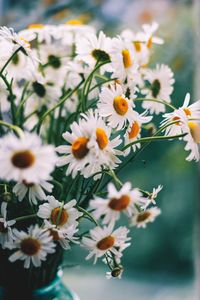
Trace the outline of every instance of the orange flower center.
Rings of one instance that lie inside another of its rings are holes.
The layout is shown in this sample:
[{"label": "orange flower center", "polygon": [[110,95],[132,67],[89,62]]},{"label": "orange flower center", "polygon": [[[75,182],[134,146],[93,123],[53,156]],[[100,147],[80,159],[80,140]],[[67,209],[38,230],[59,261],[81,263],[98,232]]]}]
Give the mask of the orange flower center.
[{"label": "orange flower center", "polygon": [[138,123],[138,122],[135,121],[132,125],[131,128],[130,132],[128,133],[129,139],[133,139],[134,138],[138,136],[136,135],[138,135],[140,131],[140,127]]},{"label": "orange flower center", "polygon": [[154,38],[150,37],[147,43],[147,48],[150,49],[152,48],[153,43],[153,39]]},{"label": "orange flower center", "polygon": [[137,222],[139,223],[144,221],[148,219],[150,217],[151,213],[148,211],[144,211],[146,212],[140,212],[142,213],[138,214],[137,218]]},{"label": "orange flower center", "polygon": [[124,98],[122,96],[118,96],[114,98],[114,102],[113,105],[115,110],[118,114],[122,116],[126,114],[128,110],[128,101]]},{"label": "orange flower center", "polygon": [[12,164],[16,167],[20,169],[25,169],[31,167],[34,163],[36,158],[35,157],[33,153],[29,150],[25,150],[23,151],[19,151],[13,154],[12,159],[11,157]]},{"label": "orange flower center", "polygon": [[96,131],[96,139],[100,149],[103,150],[107,145],[109,141],[107,136],[104,130],[100,128],[97,128]]},{"label": "orange flower center", "polygon": [[113,246],[115,242],[115,238],[112,236],[108,236],[104,238],[97,243],[97,247],[98,249],[103,251],[107,250]]},{"label": "orange flower center", "polygon": [[136,41],[137,42],[133,42],[134,46],[135,46],[135,50],[138,52],[142,51],[141,50],[141,43]]},{"label": "orange flower center", "polygon": [[30,24],[28,27],[28,29],[41,29],[45,27],[44,24],[38,23],[33,23],[35,24]]},{"label": "orange flower center", "polygon": [[81,20],[75,19],[73,19],[68,21],[64,24],[69,25],[83,25],[83,22]]},{"label": "orange flower center", "polygon": [[175,125],[180,126],[181,122],[180,123],[180,118],[176,116],[171,120],[173,121],[177,121],[175,124]]},{"label": "orange flower center", "polygon": [[73,142],[72,147],[72,152],[74,156],[78,159],[81,159],[85,157],[89,151],[88,147],[87,149],[87,144],[89,140],[89,139],[85,137],[81,137],[77,139]]},{"label": "orange flower center", "polygon": [[197,124],[199,123],[193,121],[189,121],[188,123],[189,129],[190,127],[190,132],[193,138],[194,142],[198,144],[199,142],[200,144],[200,124]]},{"label": "orange flower center", "polygon": [[191,116],[191,111],[187,108],[185,108],[183,109],[185,113],[187,116]]},{"label": "orange flower center", "polygon": [[125,68],[127,68],[131,67],[133,62],[132,61],[130,53],[131,52],[127,49],[123,49],[125,50],[122,50],[123,63]]},{"label": "orange flower center", "polygon": [[108,206],[113,210],[117,211],[121,211],[127,208],[130,202],[130,197],[127,195],[122,195],[121,197],[117,199],[118,198],[112,198],[109,203]]},{"label": "orange flower center", "polygon": [[25,254],[29,256],[33,256],[37,254],[41,248],[41,246],[40,242],[36,239],[30,237],[25,239],[21,242],[20,247],[21,247],[21,251]]},{"label": "orange flower center", "polygon": [[51,222],[55,225],[62,226],[67,223],[69,216],[66,210],[62,208],[58,207],[56,208],[54,208],[51,213]]}]

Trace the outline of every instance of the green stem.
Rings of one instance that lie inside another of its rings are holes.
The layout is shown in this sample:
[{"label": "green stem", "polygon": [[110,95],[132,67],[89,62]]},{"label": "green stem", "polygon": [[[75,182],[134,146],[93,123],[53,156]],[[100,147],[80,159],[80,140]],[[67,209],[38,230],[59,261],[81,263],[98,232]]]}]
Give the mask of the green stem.
[{"label": "green stem", "polygon": [[38,125],[37,126],[37,132],[39,133],[41,125],[42,125],[42,123],[47,116],[52,112],[63,104],[66,100],[72,96],[75,91],[77,91],[82,84],[83,83],[83,79],[72,91],[68,93],[60,99],[60,101],[54,106],[45,112],[39,121]]},{"label": "green stem", "polygon": [[97,226],[99,226],[99,224],[90,213],[83,208],[79,206],[77,206],[77,209],[82,212],[87,216],[88,216],[91,221]]},{"label": "green stem", "polygon": [[137,98],[133,100],[134,102],[139,101],[144,101],[155,102],[164,104],[164,105],[169,107],[174,110],[176,110],[176,108],[174,106],[167,102],[163,100],[152,99],[144,98]]},{"label": "green stem", "polygon": [[28,215],[15,218],[16,223],[18,221],[22,221],[33,218],[37,217],[37,214],[30,214],[32,215]]},{"label": "green stem", "polygon": [[172,136],[161,136],[147,137],[139,139],[128,144],[122,149],[123,151],[135,144],[145,142],[158,141],[167,140],[174,139],[178,138],[177,139],[181,137],[183,137],[188,133],[183,133],[185,134],[181,134]]},{"label": "green stem", "polygon": [[1,120],[0,121],[0,125],[7,127],[12,130],[16,132],[20,138],[21,137],[24,135],[24,134],[21,128],[15,125],[13,125],[9,123],[5,122]]},{"label": "green stem", "polygon": [[97,84],[90,89],[89,92],[89,93],[98,87],[101,86],[106,83],[113,81],[114,81],[118,78],[111,78],[109,79],[108,79],[98,84]]},{"label": "green stem", "polygon": [[2,74],[8,65],[12,60],[17,53],[23,49],[23,48],[21,45],[11,56],[8,60],[4,65],[0,71],[0,76]]}]

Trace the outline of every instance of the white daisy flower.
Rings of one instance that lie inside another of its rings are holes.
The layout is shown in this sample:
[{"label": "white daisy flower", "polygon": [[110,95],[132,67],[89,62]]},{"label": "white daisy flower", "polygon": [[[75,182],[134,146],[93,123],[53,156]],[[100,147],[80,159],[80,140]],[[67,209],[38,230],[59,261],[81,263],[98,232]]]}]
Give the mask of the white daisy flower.
[{"label": "white daisy flower", "polygon": [[156,201],[155,200],[160,192],[163,188],[164,187],[160,185],[159,184],[157,188],[153,188],[153,190],[149,198],[149,199],[151,202],[152,203],[155,205],[156,205]]},{"label": "white daisy flower", "polygon": [[[25,181],[16,184],[13,188],[13,193],[17,196],[19,201],[22,201],[28,193],[28,198],[30,202],[36,205],[37,205],[38,201],[38,200],[42,201],[46,200],[46,196],[45,192],[51,193],[53,189],[53,185],[47,181],[44,180],[37,184],[31,183],[29,183]],[[51,179],[50,177],[49,181]]]},{"label": "white daisy flower", "polygon": [[187,151],[191,151],[186,160],[190,161],[192,160],[199,161],[200,159],[199,145],[200,143],[200,120],[196,121],[187,121],[182,119],[183,121],[183,126],[182,124],[183,132],[187,133],[183,138],[183,139],[186,143],[186,145],[184,149]]},{"label": "white daisy flower", "polygon": [[0,243],[3,249],[13,242],[13,236],[11,226],[15,224],[17,222],[14,220],[7,220],[7,204],[6,202],[2,202],[1,206],[0,217]]},{"label": "white daisy flower", "polygon": [[121,34],[122,39],[126,42],[132,43],[135,49],[135,53],[136,59],[139,65],[139,66],[143,67],[147,66],[149,62],[150,52],[146,44],[139,33],[135,33],[132,31],[128,29],[125,29]]},{"label": "white daisy flower", "polygon": [[123,185],[123,187],[118,191],[115,187],[111,182],[108,186],[108,195],[106,199],[101,198],[96,196],[95,199],[90,201],[90,207],[95,210],[92,213],[95,218],[100,219],[103,215],[103,224],[108,224],[115,221],[119,220],[121,213],[124,212],[129,219],[137,210],[135,205],[143,205],[147,202],[147,198],[143,197],[141,192],[136,188],[132,189],[130,181]]},{"label": "white daisy flower", "polygon": [[114,148],[118,147],[121,141],[119,136],[110,141],[111,129],[108,128],[103,120],[99,117],[96,112],[89,111],[88,114],[82,114],[82,119],[79,120],[79,123],[75,122],[70,126],[71,130],[71,133],[67,132],[63,134],[64,139],[71,145],[66,145],[60,146],[56,148],[58,152],[66,155],[59,157],[57,164],[59,166],[68,165],[66,175],[71,174],[74,178],[80,170],[82,176],[87,177],[91,176],[97,172],[101,171],[101,166],[105,165],[113,169],[121,162],[117,157],[117,155],[121,155],[121,152]]},{"label": "white daisy flower", "polygon": [[99,97],[98,108],[99,115],[105,118],[107,118],[108,124],[110,127],[115,128],[120,131],[127,123],[127,122],[131,124],[134,119],[133,107],[135,106],[133,101],[124,96],[122,85],[116,84],[115,85],[111,85],[108,87],[103,87]]},{"label": "white daisy flower", "polygon": [[176,109],[171,113],[167,113],[163,115],[164,120],[163,120],[161,124],[162,126],[177,120],[177,123],[173,124],[165,129],[166,135],[175,135],[180,134],[182,133],[182,129],[181,124],[182,124],[180,120],[182,119],[181,115],[186,115],[188,119],[195,119],[200,120],[200,100],[199,100],[194,103],[190,105],[189,106],[190,99],[190,95],[188,92],[185,97],[183,105],[178,109]]},{"label": "white daisy flower", "polygon": [[105,255],[108,251],[110,252],[119,259],[122,257],[122,251],[126,249],[131,244],[126,242],[131,241],[129,240],[131,239],[126,236],[130,232],[129,231],[126,227],[122,227],[122,226],[117,229],[113,231],[113,224],[111,224],[107,227],[94,227],[96,228],[90,230],[90,237],[83,237],[82,242],[83,246],[89,250],[90,252],[86,259],[87,260],[93,257],[94,255],[94,263],[96,263],[98,258],[99,258]]},{"label": "white daisy flower", "polygon": [[120,37],[116,38],[113,38],[112,42],[111,61],[114,73],[113,76],[116,77],[123,82],[126,80],[129,81],[137,81],[136,79],[138,75],[138,64],[136,58],[135,51],[132,43],[127,42],[123,41]]},{"label": "white daisy flower", "polygon": [[[141,91],[143,95],[144,94],[146,98],[154,99],[163,100],[169,103],[171,102],[170,94],[171,95],[173,91],[173,85],[175,81],[173,77],[173,73],[170,68],[166,65],[161,64],[163,65],[157,65],[155,70],[148,69],[144,71],[144,79],[148,81],[150,85],[150,87],[149,88],[145,88]],[[158,114],[161,112],[165,112],[165,104],[149,101],[144,101],[142,105],[143,108],[146,109],[150,110],[150,113],[154,113]]]},{"label": "white daisy flower", "polygon": [[52,196],[47,196],[46,199],[48,202],[43,204],[39,206],[39,209],[37,215],[41,218],[49,221],[53,229],[56,225],[57,228],[67,228],[72,225],[73,225],[77,226],[78,224],[77,219],[81,217],[82,213],[78,211],[75,207],[77,202],[75,201],[77,200],[72,200],[69,202],[63,205],[63,203],[58,201]]},{"label": "white daisy flower", "polygon": [[0,157],[0,178],[7,180],[14,180],[18,182],[24,182],[38,183],[44,180],[48,180],[50,173],[54,170],[56,159],[56,155],[53,146],[49,145],[42,145],[41,140],[36,134],[25,132],[23,136],[19,138],[13,134],[9,134],[1,138]]},{"label": "white daisy flower", "polygon": [[53,241],[58,242],[63,249],[67,250],[71,248],[70,245],[71,242],[76,243],[78,243],[77,238],[75,235],[78,230],[76,226],[76,225],[73,224],[67,227],[68,228],[63,227],[59,228],[55,226],[57,225],[52,225],[49,221],[45,220],[45,228],[48,228],[49,232],[53,239]]},{"label": "white daisy flower", "polygon": [[145,24],[142,26],[143,30],[143,32],[139,32],[138,34],[139,40],[142,40],[147,43],[146,44],[149,49],[151,49],[153,44],[163,45],[162,44],[164,43],[163,39],[160,38],[156,36],[154,36],[154,34],[157,30],[159,26],[156,22],[153,22],[151,25],[147,24]]},{"label": "white daisy flower", "polygon": [[39,267],[41,266],[41,262],[46,260],[47,255],[55,252],[55,245],[52,240],[52,238],[50,234],[47,230],[42,229],[37,225],[29,227],[28,232],[29,233],[27,233],[23,231],[19,231],[16,229],[13,230],[14,238],[14,245],[18,250],[12,254],[9,258],[9,262],[14,262],[19,259],[20,260],[24,260],[24,268],[28,269],[29,267],[30,269],[31,262],[35,267]]},{"label": "white daisy flower", "polygon": [[87,64],[92,68],[94,67],[97,62],[102,62],[109,61],[110,59],[111,43],[111,39],[105,36],[105,35],[101,30],[98,37],[95,34],[91,33],[87,35],[89,36],[80,37],[76,45],[77,60],[83,61]]},{"label": "white daisy flower", "polygon": [[152,207],[144,211],[136,213],[133,217],[132,217],[130,226],[136,226],[138,228],[143,227],[141,228],[145,228],[147,223],[152,222],[154,221],[157,216],[161,214],[161,210],[160,209],[156,207]]},{"label": "white daisy flower", "polygon": [[44,42],[45,43],[50,44],[56,32],[57,26],[51,25],[47,25],[40,23],[33,23],[35,24],[30,24],[27,29],[21,30],[19,33],[19,35],[24,37],[27,41],[32,41],[36,39],[40,44]]},{"label": "white daisy flower", "polygon": [[[147,112],[146,111],[141,114],[135,111],[134,114],[134,120],[129,126],[126,132],[125,137],[125,145],[127,145],[141,138],[141,135],[142,125],[151,121],[152,120],[152,116],[146,116]],[[131,149],[132,148],[134,152],[142,146],[140,145],[142,144],[138,143],[131,146],[124,151],[125,155],[127,155],[130,153]]]}]

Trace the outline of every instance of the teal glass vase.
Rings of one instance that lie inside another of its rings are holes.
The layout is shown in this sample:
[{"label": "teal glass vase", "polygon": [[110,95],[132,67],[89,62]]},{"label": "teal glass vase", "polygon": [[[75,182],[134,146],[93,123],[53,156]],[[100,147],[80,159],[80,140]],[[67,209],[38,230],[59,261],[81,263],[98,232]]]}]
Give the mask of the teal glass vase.
[{"label": "teal glass vase", "polygon": [[[56,276],[54,280],[47,285],[38,289],[31,291],[25,293],[27,294],[23,294],[23,290],[19,293],[15,299],[19,299],[34,300],[80,300],[78,296],[64,285],[62,281],[62,271],[59,271]],[[15,298],[16,296],[15,291],[8,291],[5,289],[1,287],[0,290],[0,300],[14,300],[13,296],[15,293]]]}]

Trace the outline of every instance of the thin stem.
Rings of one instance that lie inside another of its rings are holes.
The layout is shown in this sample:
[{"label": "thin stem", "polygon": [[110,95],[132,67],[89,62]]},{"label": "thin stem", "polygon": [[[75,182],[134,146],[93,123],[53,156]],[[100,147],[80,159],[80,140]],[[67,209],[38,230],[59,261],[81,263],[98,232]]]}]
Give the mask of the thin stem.
[{"label": "thin stem", "polygon": [[135,144],[145,142],[158,141],[167,140],[174,139],[178,138],[177,139],[181,137],[183,137],[188,133],[184,133],[182,134],[170,136],[159,136],[147,137],[139,139],[128,144],[122,149],[123,151]]},{"label": "thin stem", "polygon": [[37,217],[37,214],[30,214],[32,215],[28,215],[15,218],[16,223],[17,221],[21,221],[33,218]]},{"label": "thin stem", "polygon": [[7,127],[12,130],[16,132],[20,138],[21,137],[24,135],[24,134],[21,128],[15,125],[13,125],[9,123],[5,122],[1,120],[0,121],[0,125]]},{"label": "thin stem", "polygon": [[118,78],[112,78],[108,79],[98,84],[97,84],[90,89],[89,92],[89,93],[98,87],[106,83],[113,81],[114,81]]},{"label": "thin stem", "polygon": [[163,100],[152,99],[144,98],[137,98],[133,100],[134,102],[139,101],[144,101],[155,102],[164,104],[164,105],[169,107],[174,110],[176,110],[176,108],[174,106],[167,102]]},{"label": "thin stem", "polygon": [[8,60],[4,65],[0,71],[0,74],[2,74],[8,65],[12,60],[17,53],[23,49],[23,48],[21,45],[11,56]]},{"label": "thin stem", "polygon": [[97,221],[88,211],[83,208],[79,206],[77,206],[77,209],[82,212],[87,216],[88,216],[91,221],[97,226],[99,226],[98,222]]},{"label": "thin stem", "polygon": [[42,123],[47,116],[52,112],[63,104],[66,100],[72,96],[75,91],[77,91],[82,84],[83,83],[83,79],[72,91],[68,93],[64,96],[61,99],[57,104],[45,112],[39,121],[38,125],[37,126],[37,132],[39,133],[41,125],[42,125]]},{"label": "thin stem", "polygon": [[115,183],[117,183],[121,188],[123,185],[123,184],[112,169],[110,169],[109,172],[106,173],[109,175],[114,179]]}]

